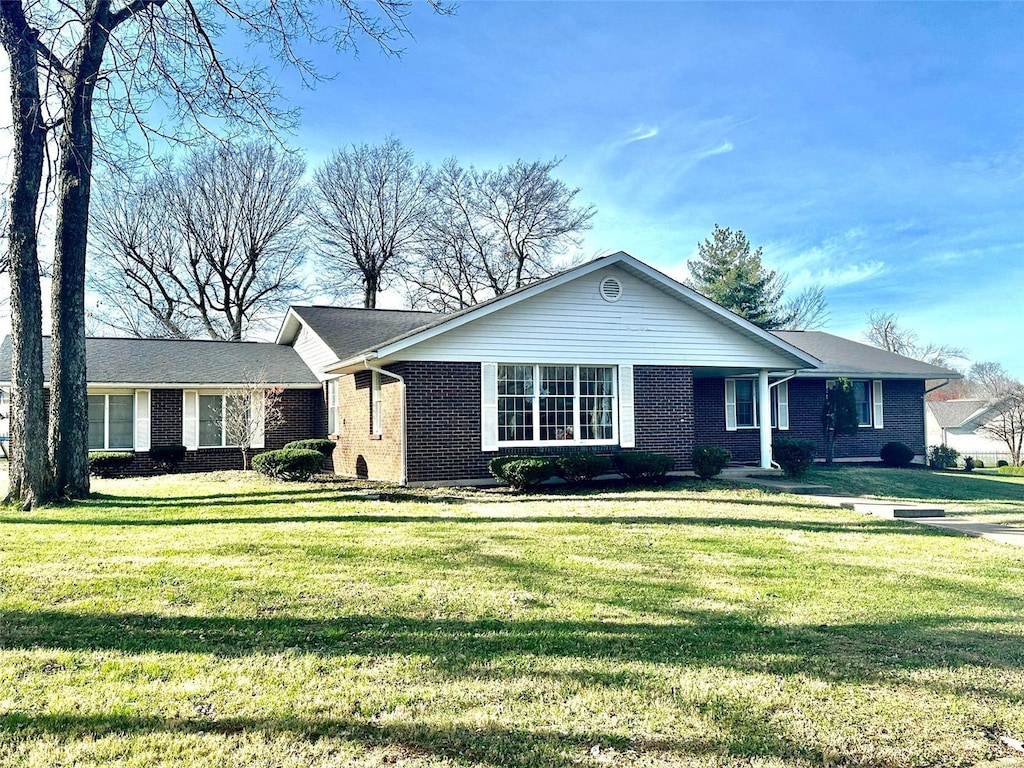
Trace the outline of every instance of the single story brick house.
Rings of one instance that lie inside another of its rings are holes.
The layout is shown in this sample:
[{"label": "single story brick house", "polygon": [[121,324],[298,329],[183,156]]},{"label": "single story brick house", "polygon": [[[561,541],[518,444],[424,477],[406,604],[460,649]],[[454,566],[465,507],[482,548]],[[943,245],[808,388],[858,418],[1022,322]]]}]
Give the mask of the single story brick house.
[{"label": "single story brick house", "polygon": [[924,400],[927,380],[955,378],[956,373],[822,332],[766,332],[629,255],[619,251],[485,303],[450,315],[321,307],[291,307],[276,342],[294,347],[325,383],[329,434],[337,443],[333,462],[337,474],[416,484],[439,484],[486,479],[489,460],[500,454],[649,450],[673,455],[677,469],[688,469],[693,446],[707,444],[729,447],[736,461],[770,467],[772,437],[781,434],[821,441],[820,415],[828,382],[842,376],[853,380],[862,428],[836,445],[839,460],[877,459],[882,444],[903,441],[922,457],[925,451]]},{"label": "single story brick house", "polygon": [[[292,439],[328,436],[336,442],[332,465],[339,475],[422,485],[487,480],[489,460],[501,454],[647,450],[671,454],[679,470],[689,469],[693,446],[704,444],[728,446],[735,461],[769,467],[773,435],[788,435],[821,441],[820,414],[829,380],[852,378],[862,423],[857,435],[839,440],[839,460],[875,459],[885,442],[901,440],[922,457],[925,450],[924,399],[927,380],[955,378],[958,374],[822,332],[766,332],[627,254],[619,251],[466,310],[446,315],[410,311],[294,306],[289,309],[274,344],[90,338],[87,351],[91,414],[95,409],[96,446],[134,449],[141,472],[150,445],[177,443],[189,448],[184,469],[213,469],[240,465],[239,451],[214,440],[215,399],[259,373],[268,386],[282,387],[286,425],[252,444],[252,451],[275,448]],[[10,346],[0,346],[0,386],[10,380]]]}]

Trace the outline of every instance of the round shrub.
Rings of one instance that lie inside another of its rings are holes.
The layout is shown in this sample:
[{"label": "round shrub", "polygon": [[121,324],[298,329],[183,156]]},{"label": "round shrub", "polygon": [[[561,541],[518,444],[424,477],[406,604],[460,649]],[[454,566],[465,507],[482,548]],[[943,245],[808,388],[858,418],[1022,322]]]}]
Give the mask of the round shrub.
[{"label": "round shrub", "polygon": [[306,439],[294,441],[286,444],[283,449],[295,449],[314,450],[329,458],[333,455],[335,445],[335,441],[324,438],[319,439]]},{"label": "round shrub", "polygon": [[315,450],[298,448],[285,448],[265,452],[254,456],[251,462],[252,468],[259,473],[269,477],[285,480],[305,480],[320,471],[324,456],[321,452]]},{"label": "round shrub", "polygon": [[589,481],[601,475],[609,473],[612,469],[612,462],[609,456],[586,452],[561,455],[555,459],[556,474],[570,483],[581,483]]},{"label": "round shrub", "polygon": [[996,465],[998,469],[999,468],[1006,467],[1010,466],[1008,461],[1004,460],[998,460]]},{"label": "round shrub", "polygon": [[541,457],[523,458],[506,463],[503,468],[506,482],[519,492],[539,485],[553,477],[556,469],[554,464],[549,458]]},{"label": "round shrub", "polygon": [[731,453],[728,449],[717,446],[697,446],[692,452],[692,464],[695,472],[700,479],[707,480],[718,475],[728,464],[731,459]]},{"label": "round shrub", "polygon": [[658,453],[642,451],[626,451],[614,455],[613,462],[615,471],[632,482],[641,483],[660,481],[674,466],[674,459],[670,456]]},{"label": "round shrub", "polygon": [[974,467],[978,469],[982,469],[985,468],[985,464],[983,460],[979,459],[974,459]]},{"label": "round shrub", "polygon": [[504,482],[509,482],[505,470],[508,464],[525,459],[536,458],[531,456],[521,455],[504,455],[496,457],[490,461],[488,466],[490,474],[498,480]]},{"label": "round shrub", "polygon": [[907,467],[912,463],[914,456],[914,451],[904,443],[895,441],[887,443],[881,448],[880,457],[885,466],[901,468]]},{"label": "round shrub", "polygon": [[1024,466],[1012,466],[1007,463],[1006,465],[998,468],[998,473],[1001,474],[1019,476],[1024,474]]},{"label": "round shrub", "polygon": [[89,452],[89,463],[90,473],[102,478],[115,477],[133,461],[135,455],[130,452]]},{"label": "round shrub", "polygon": [[805,439],[777,438],[773,444],[773,459],[781,468],[786,476],[792,478],[799,478],[807,472],[813,463],[817,447],[813,441]]},{"label": "round shrub", "polygon": [[938,445],[930,447],[928,455],[928,464],[931,469],[942,469],[955,468],[960,454],[956,449],[943,445]]}]

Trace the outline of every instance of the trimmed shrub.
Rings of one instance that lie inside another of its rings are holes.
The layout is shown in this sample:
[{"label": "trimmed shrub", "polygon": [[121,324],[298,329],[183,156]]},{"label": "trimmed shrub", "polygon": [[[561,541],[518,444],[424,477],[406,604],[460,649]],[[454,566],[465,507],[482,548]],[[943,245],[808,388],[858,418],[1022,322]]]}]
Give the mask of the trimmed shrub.
[{"label": "trimmed shrub", "polygon": [[912,463],[914,456],[914,451],[904,443],[895,441],[887,443],[881,448],[880,457],[885,466],[901,468],[907,467]]},{"label": "trimmed shrub", "polygon": [[533,457],[531,458],[522,458],[506,463],[502,469],[507,483],[518,491],[524,491],[539,485],[555,476],[556,467],[550,459],[545,457]]},{"label": "trimmed shrub", "polygon": [[960,454],[956,449],[942,445],[937,445],[930,448],[928,454],[928,466],[933,469],[942,469],[955,468]]},{"label": "trimmed shrub", "polygon": [[732,455],[728,449],[717,446],[697,446],[693,451],[691,460],[695,472],[700,479],[707,480],[721,473],[731,459]]},{"label": "trimmed shrub", "polygon": [[1019,476],[1024,476],[1024,466],[1014,466],[1007,464],[1000,467],[997,470],[999,474]]},{"label": "trimmed shrub", "polygon": [[1010,466],[1008,461],[1004,460],[998,460],[996,465],[998,469],[999,468],[1006,467]]},{"label": "trimmed shrub", "polygon": [[773,444],[773,459],[781,468],[786,476],[792,478],[802,477],[810,468],[815,458],[816,446],[813,441],[805,439],[777,438]]},{"label": "trimmed shrub", "polygon": [[99,477],[106,478],[115,476],[132,462],[134,458],[134,454],[130,452],[89,452],[89,463],[90,473]]},{"label": "trimmed shrub", "polygon": [[184,459],[186,454],[186,447],[183,445],[168,445],[164,446],[154,446],[150,448],[149,454],[151,459],[159,470],[165,472],[173,472]]},{"label": "trimmed shrub", "polygon": [[977,469],[981,469],[985,468],[985,464],[983,460],[979,459],[974,459],[974,467]]},{"label": "trimmed shrub", "polygon": [[605,455],[585,452],[561,455],[554,460],[556,475],[571,483],[580,483],[592,480],[596,477],[611,472],[612,468],[611,458]]},{"label": "trimmed shrub", "polygon": [[490,461],[488,466],[490,474],[498,480],[507,483],[509,482],[505,471],[506,466],[513,462],[535,457],[524,455],[504,455],[496,457]]},{"label": "trimmed shrub", "polygon": [[649,482],[659,482],[674,465],[674,459],[670,456],[658,453],[642,451],[625,451],[614,455],[613,462],[615,471],[632,482],[642,483]]},{"label": "trimmed shrub", "polygon": [[253,457],[251,463],[252,468],[259,473],[269,477],[285,480],[304,480],[319,472],[324,458],[323,454],[316,450],[297,448],[285,448],[261,453]]},{"label": "trimmed shrub", "polygon": [[306,439],[289,442],[285,445],[283,449],[294,449],[313,450],[317,451],[327,458],[332,457],[335,446],[335,441],[324,438],[319,439]]}]

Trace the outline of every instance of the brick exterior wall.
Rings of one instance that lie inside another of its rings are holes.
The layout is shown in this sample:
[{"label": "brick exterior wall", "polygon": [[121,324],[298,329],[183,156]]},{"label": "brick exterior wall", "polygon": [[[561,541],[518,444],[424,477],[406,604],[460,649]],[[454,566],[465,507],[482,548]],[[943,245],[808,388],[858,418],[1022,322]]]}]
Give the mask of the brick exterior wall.
[{"label": "brick exterior wall", "polygon": [[[857,435],[840,437],[836,445],[835,458],[849,458],[878,459],[881,446],[892,441],[904,442],[918,454],[925,454],[925,444],[923,404],[924,381],[886,380],[883,384],[883,428],[864,427],[859,429]],[[759,461],[759,429],[740,429],[731,433],[725,430],[724,380],[718,379],[695,379],[694,388],[697,444],[724,446],[732,452],[734,462],[755,463]],[[791,379],[789,383],[789,412],[790,428],[787,432],[773,429],[773,435],[813,440],[818,447],[818,458],[824,457],[824,446],[820,419],[825,397],[825,381],[821,379]]]},{"label": "brick exterior wall", "polygon": [[337,441],[332,460],[335,473],[342,476],[398,482],[401,475],[401,386],[397,380],[381,374],[381,399],[382,427],[380,436],[372,435],[371,412],[371,390],[372,372],[362,371],[352,375],[341,376],[338,385],[338,433],[330,436]]},{"label": "brick exterior wall", "polygon": [[[407,387],[407,478],[410,483],[489,479],[488,464],[495,456],[506,454],[554,455],[584,451],[607,453],[622,450],[616,446],[567,446],[504,448],[496,452],[481,451],[480,363],[408,362],[388,367],[405,379]],[[634,403],[636,430],[636,449],[663,452],[675,457],[677,470],[688,468],[694,441],[692,397],[692,373],[688,368],[639,366],[634,369]],[[368,441],[369,377],[363,373],[343,378],[339,397],[346,419],[361,426],[354,433],[346,431],[335,452],[335,467],[339,474],[354,475],[361,456],[370,477],[399,480],[402,446],[388,431],[400,429],[398,386],[392,385],[396,396],[383,398],[385,432],[382,440]],[[385,377],[381,394],[390,388]]]},{"label": "brick exterior wall", "polygon": [[[322,390],[306,390],[288,389],[281,394],[280,404],[283,420],[281,424],[268,430],[265,436],[265,448],[246,450],[249,459],[262,451],[277,449],[294,440],[325,436],[326,419]],[[152,389],[151,394],[151,446],[182,445],[182,421],[183,397],[181,389]],[[178,472],[200,472],[243,469],[242,451],[238,448],[201,448],[186,452],[185,458],[177,467]],[[147,452],[136,453],[132,462],[121,474],[135,476],[152,474],[158,471]]]}]

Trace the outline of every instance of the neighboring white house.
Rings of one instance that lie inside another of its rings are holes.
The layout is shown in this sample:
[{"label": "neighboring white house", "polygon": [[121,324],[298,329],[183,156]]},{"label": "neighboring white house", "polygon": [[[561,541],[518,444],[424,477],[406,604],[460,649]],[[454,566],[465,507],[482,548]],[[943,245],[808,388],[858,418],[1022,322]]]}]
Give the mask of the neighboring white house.
[{"label": "neighboring white house", "polygon": [[943,445],[956,449],[961,455],[983,460],[986,464],[993,465],[1000,459],[1010,461],[1010,455],[1006,443],[988,433],[983,427],[995,414],[994,409],[997,403],[980,399],[956,399],[945,401],[927,401],[926,406],[926,433],[928,446]]}]

